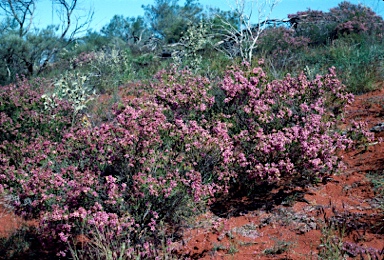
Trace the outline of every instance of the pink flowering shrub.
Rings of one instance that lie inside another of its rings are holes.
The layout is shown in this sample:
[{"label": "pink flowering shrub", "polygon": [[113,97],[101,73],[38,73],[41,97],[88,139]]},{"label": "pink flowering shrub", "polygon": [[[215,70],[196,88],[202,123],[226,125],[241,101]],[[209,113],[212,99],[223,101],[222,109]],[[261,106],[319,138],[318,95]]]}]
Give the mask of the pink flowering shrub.
[{"label": "pink flowering shrub", "polygon": [[92,51],[93,52],[82,52],[76,57],[71,60],[71,64],[73,68],[81,67],[90,63],[96,59],[96,53]]},{"label": "pink flowering shrub", "polygon": [[[32,131],[45,123],[45,115],[61,119],[61,112],[72,106],[60,102],[54,110],[34,109],[37,118],[42,118],[32,124],[33,115],[29,118],[1,113],[2,123],[8,131],[2,131],[2,145],[19,145],[21,139],[24,144],[18,148],[17,158],[3,150],[0,165],[0,189],[16,198],[12,204],[21,216],[38,219],[42,242],[48,247],[57,249],[58,254],[63,255],[75,244],[79,236],[85,236],[89,242],[88,253],[98,248],[95,241],[104,241],[112,252],[126,258],[152,259],[161,255],[161,245],[165,240],[169,244],[174,234],[170,230],[171,225],[176,231],[185,218],[192,215],[219,196],[227,194],[237,184],[246,189],[253,189],[261,182],[289,182],[299,178],[314,179],[333,173],[337,168],[339,161],[334,152],[351,144],[351,140],[336,131],[335,124],[343,106],[351,102],[353,96],[345,92],[345,88],[336,77],[332,68],[326,76],[318,76],[310,82],[303,73],[296,77],[287,76],[283,79],[270,82],[261,68],[250,69],[246,65],[243,70],[236,68],[229,69],[218,87],[205,78],[196,76],[187,71],[161,71],[151,86],[152,92],[137,98],[130,97],[115,105],[112,120],[97,127],[82,128],[76,124],[69,127],[68,119],[63,118],[61,123],[65,126],[62,133],[49,124],[33,138],[14,138],[7,144],[5,140],[10,136],[16,136],[13,118],[19,118],[18,124],[29,127],[23,132]],[[15,103],[13,110],[25,111],[15,97],[13,101],[1,106],[4,111],[12,110],[11,102]],[[41,106],[38,91],[31,98],[25,98],[24,103]],[[29,93],[27,89],[18,94]]]},{"label": "pink flowering shrub", "polygon": [[289,18],[299,17],[298,23],[295,27],[295,30],[298,36],[303,36],[311,39],[311,43],[320,44],[326,43],[330,39],[334,39],[352,34],[378,37],[382,40],[382,33],[384,30],[384,19],[378,15],[369,8],[361,4],[356,5],[346,1],[340,3],[337,7],[331,9],[327,12],[312,10],[303,11],[288,15]]},{"label": "pink flowering shrub", "polygon": [[36,89],[24,79],[19,79],[16,84],[0,87],[0,114],[1,118],[0,139],[1,142],[6,140],[11,142],[15,140],[23,140],[27,141],[37,136],[53,137],[57,140],[61,138],[63,130],[67,129],[71,126],[73,110],[70,104],[64,101],[54,100],[57,105],[48,109],[45,107],[41,89]]},{"label": "pink flowering shrub", "polygon": [[311,39],[307,37],[298,35],[296,33],[293,29],[289,29],[284,27],[270,27],[263,31],[263,32],[260,36],[258,43],[258,49],[263,57],[270,61],[275,69],[282,70],[289,68],[296,67],[300,56],[308,50],[308,45],[311,41]]},{"label": "pink flowering shrub", "polygon": [[0,156],[2,161],[6,161],[12,165],[18,165],[20,158],[20,150],[36,138],[41,136],[48,139],[55,140],[60,140],[62,136],[72,125],[74,112],[72,107],[67,101],[55,100],[56,105],[48,109],[45,105],[42,96],[42,90],[36,89],[24,79],[12,85],[4,86],[0,88]]},{"label": "pink flowering shrub", "polygon": [[354,141],[354,145],[357,146],[362,145],[367,147],[366,145],[370,142],[372,142],[375,138],[375,137],[374,133],[369,131],[368,128],[368,124],[367,122],[359,121],[352,120],[351,124],[353,124],[345,131],[345,135],[349,138]]},{"label": "pink flowering shrub", "polygon": [[300,52],[306,49],[311,40],[309,38],[302,36],[297,36],[294,30],[283,27],[273,27],[265,29],[260,37],[259,43],[259,47],[261,51],[268,55],[272,55],[274,59],[280,59],[285,56],[292,55],[293,53]]},{"label": "pink flowering shrub", "polygon": [[18,167],[6,163],[2,167],[0,182],[4,189],[17,196],[14,206],[21,215],[40,219],[40,229],[44,243],[55,243],[57,248],[65,251],[67,244],[75,241],[78,235],[84,234],[91,239],[102,233],[110,240],[120,237],[122,242],[132,246],[126,248],[125,256],[139,255],[145,258],[150,258],[156,255],[160,222],[177,225],[181,219],[193,213],[196,207],[213,199],[217,193],[227,192],[232,174],[225,164],[231,149],[231,142],[225,138],[226,129],[225,124],[212,122],[210,129],[206,129],[196,121],[173,117],[166,107],[158,103],[153,96],[128,100],[116,106],[114,122],[90,129],[75,128],[65,134],[60,142],[38,138],[22,150]]},{"label": "pink flowering shrub", "polygon": [[381,34],[384,30],[384,21],[382,17],[378,15],[369,8],[361,4],[356,5],[346,1],[344,1],[334,8],[330,9],[330,13],[338,23],[335,29],[334,34],[340,35],[353,33],[360,34],[365,34],[374,35]]},{"label": "pink flowering shrub", "polygon": [[185,70],[178,72],[176,68],[174,68],[169,71],[163,70],[156,74],[157,82],[151,84],[157,101],[165,106],[169,112],[171,112],[173,117],[183,118],[188,120],[195,119],[193,120],[204,119],[205,114],[214,103],[214,97],[209,93],[212,87],[209,79],[199,76],[193,75],[191,71]]},{"label": "pink flowering shrub", "polygon": [[318,76],[312,81],[308,80],[304,74],[300,74],[296,79],[288,74],[284,79],[268,82],[266,75],[261,68],[247,69],[243,71],[237,68],[228,71],[223,81],[221,88],[226,94],[224,111],[228,120],[233,126],[229,134],[235,143],[233,152],[235,160],[234,166],[241,182],[246,186],[252,186],[262,181],[275,182],[280,180],[290,182],[296,178],[319,178],[332,173],[337,169],[339,161],[335,154],[336,149],[343,149],[352,143],[349,139],[335,131],[336,120],[342,108],[353,100],[353,95],[346,93],[345,88],[336,77],[333,67],[328,75]]}]

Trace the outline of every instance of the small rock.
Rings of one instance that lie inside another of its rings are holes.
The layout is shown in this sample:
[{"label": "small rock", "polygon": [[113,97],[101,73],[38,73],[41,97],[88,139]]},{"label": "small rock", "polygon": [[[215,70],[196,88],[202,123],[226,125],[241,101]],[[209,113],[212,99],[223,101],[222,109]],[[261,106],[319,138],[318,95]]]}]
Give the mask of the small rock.
[{"label": "small rock", "polygon": [[376,133],[384,131],[384,122],[380,122],[382,123],[379,123],[374,126],[370,129],[371,132],[375,132]]}]

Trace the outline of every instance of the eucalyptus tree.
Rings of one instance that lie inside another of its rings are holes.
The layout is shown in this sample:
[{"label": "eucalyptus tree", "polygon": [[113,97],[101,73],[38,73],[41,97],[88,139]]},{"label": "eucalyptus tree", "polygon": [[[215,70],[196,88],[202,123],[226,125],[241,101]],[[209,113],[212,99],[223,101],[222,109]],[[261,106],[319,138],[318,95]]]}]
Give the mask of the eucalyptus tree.
[{"label": "eucalyptus tree", "polygon": [[156,37],[162,40],[166,44],[170,44],[178,42],[180,40],[190,24],[198,24],[202,16],[202,8],[197,0],[186,0],[185,4],[182,6],[178,4],[179,0],[156,0],[153,5],[142,6],[145,11],[145,17],[149,24],[152,33]]},{"label": "eucalyptus tree", "polygon": [[128,43],[137,43],[141,42],[148,32],[148,28],[146,27],[145,22],[143,17],[124,17],[121,15],[115,15],[108,24],[101,29],[102,34],[109,38],[119,38]]}]

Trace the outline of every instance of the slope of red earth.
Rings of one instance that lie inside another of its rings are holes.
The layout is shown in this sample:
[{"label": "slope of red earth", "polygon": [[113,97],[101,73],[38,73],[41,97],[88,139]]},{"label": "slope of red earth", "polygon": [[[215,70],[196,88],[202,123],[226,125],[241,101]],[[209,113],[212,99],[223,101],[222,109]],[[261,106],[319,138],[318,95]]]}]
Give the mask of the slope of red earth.
[{"label": "slope of red earth", "polygon": [[[313,185],[305,185],[280,188],[273,187],[264,193],[225,200],[213,206],[209,212],[197,218],[183,230],[182,241],[172,245],[174,252],[178,254],[180,259],[294,259],[384,259],[384,193],[383,189],[384,167],[384,143],[377,142],[380,137],[384,137],[384,131],[375,133],[375,141],[365,147],[341,153],[346,168],[338,175],[333,176],[324,183]],[[344,127],[354,120],[359,120],[368,123],[367,130],[384,121],[384,82],[377,91],[357,96],[353,104],[346,108]],[[22,221],[0,203],[0,238],[8,236],[21,225]],[[99,101],[106,104],[110,102],[104,97]],[[374,185],[381,180],[381,185]]]}]

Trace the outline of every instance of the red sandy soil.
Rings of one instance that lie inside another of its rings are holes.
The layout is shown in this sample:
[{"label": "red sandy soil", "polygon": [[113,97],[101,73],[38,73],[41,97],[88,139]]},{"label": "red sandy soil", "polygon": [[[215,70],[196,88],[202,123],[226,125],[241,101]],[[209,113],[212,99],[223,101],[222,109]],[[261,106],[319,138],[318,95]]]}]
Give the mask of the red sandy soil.
[{"label": "red sandy soil", "polygon": [[[367,248],[376,249],[376,258],[369,258],[365,253],[361,259],[384,259],[384,226],[383,199],[373,185],[367,175],[371,173],[384,175],[384,143],[374,141],[366,149],[362,148],[342,153],[343,161],[346,167],[340,174],[328,179],[325,183],[284,188],[275,187],[263,195],[246,196],[226,200],[216,205],[207,213],[199,217],[183,230],[181,242],[173,244],[174,251],[178,253],[181,259],[295,259],[319,259],[318,255],[329,247],[335,248],[343,242],[350,242],[357,248]],[[378,90],[364,95],[356,96],[355,101],[352,105],[346,108],[345,119],[346,126],[353,120],[359,120],[367,122],[369,129],[378,123],[384,122],[384,82]],[[11,211],[4,208],[0,205],[0,237],[7,236],[22,224],[21,220],[13,215]],[[376,139],[384,136],[383,132],[376,134]],[[353,259],[352,255],[344,259]],[[326,259],[338,259],[330,257]]]}]

